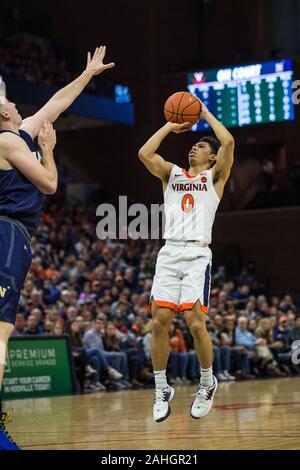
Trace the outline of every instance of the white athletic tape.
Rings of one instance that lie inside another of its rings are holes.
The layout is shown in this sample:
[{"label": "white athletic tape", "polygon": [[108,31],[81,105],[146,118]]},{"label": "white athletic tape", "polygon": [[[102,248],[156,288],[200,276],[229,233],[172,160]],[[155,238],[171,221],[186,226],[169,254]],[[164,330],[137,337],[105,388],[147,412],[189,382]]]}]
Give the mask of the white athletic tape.
[{"label": "white athletic tape", "polygon": [[0,365],[5,365],[6,357],[6,344],[2,341],[0,339]]}]

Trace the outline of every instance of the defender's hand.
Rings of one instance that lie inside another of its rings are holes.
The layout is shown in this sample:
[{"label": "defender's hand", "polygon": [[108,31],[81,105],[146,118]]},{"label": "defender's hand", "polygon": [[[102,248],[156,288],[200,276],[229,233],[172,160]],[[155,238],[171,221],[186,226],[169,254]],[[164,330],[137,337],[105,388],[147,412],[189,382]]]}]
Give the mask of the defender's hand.
[{"label": "defender's hand", "polygon": [[93,76],[101,74],[104,70],[110,69],[114,67],[116,63],[110,62],[112,63],[104,64],[103,61],[105,56],[106,50],[106,46],[99,46],[101,47],[97,47],[92,58],[91,53],[92,52],[88,52],[87,61],[87,65],[85,70]]},{"label": "defender's hand", "polygon": [[38,143],[42,151],[43,152],[52,151],[54,148],[56,144],[56,132],[53,127],[51,123],[49,121],[45,120],[42,126],[38,135]]},{"label": "defender's hand", "polygon": [[166,125],[170,132],[179,133],[186,132],[190,130],[192,126],[189,122],[186,122],[182,124],[172,123],[173,122],[168,122]]}]

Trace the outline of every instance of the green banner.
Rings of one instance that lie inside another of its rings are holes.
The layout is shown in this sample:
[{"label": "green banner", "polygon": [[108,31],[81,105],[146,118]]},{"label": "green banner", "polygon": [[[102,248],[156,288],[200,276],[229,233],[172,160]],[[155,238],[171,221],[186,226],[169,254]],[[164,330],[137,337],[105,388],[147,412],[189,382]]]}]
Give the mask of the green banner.
[{"label": "green banner", "polygon": [[8,350],[8,354],[5,367],[2,393],[5,400],[20,398],[45,397],[59,395],[68,395],[73,393],[74,387],[74,383],[69,344],[67,336],[42,336],[26,337],[12,337],[9,341]]}]

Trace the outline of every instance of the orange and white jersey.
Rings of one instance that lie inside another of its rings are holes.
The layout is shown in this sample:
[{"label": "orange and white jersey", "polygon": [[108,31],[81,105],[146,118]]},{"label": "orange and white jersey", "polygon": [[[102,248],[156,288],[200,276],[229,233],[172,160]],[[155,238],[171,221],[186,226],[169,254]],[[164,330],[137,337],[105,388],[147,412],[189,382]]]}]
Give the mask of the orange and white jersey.
[{"label": "orange and white jersey", "polygon": [[211,244],[212,228],[216,213],[220,200],[214,188],[212,174],[212,170],[205,171],[194,177],[189,175],[187,171],[175,165],[171,172],[167,187],[164,193],[165,224],[164,237],[166,240],[181,241],[196,241],[205,246]]}]

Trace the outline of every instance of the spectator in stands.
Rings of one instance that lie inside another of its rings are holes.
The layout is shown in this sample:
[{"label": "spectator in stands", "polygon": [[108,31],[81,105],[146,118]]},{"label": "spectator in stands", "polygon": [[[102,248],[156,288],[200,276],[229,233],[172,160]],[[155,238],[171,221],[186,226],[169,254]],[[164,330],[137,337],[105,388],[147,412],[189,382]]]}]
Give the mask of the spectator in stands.
[{"label": "spectator in stands", "polygon": [[295,325],[289,332],[288,337],[288,341],[291,346],[295,341],[300,341],[300,314],[297,314],[295,318]]},{"label": "spectator in stands", "polygon": [[273,307],[279,308],[280,300],[281,299],[277,296],[273,295],[274,296],[271,296],[270,302],[270,306]]},{"label": "spectator in stands", "polygon": [[44,312],[44,321],[50,321],[53,323],[55,323],[60,318],[58,310],[56,306],[51,306],[53,307],[47,307]]},{"label": "spectator in stands", "polygon": [[248,327],[248,329],[254,336],[257,328],[257,322],[255,318],[253,318],[249,320]]},{"label": "spectator in stands", "polygon": [[252,285],[254,280],[253,275],[249,272],[249,268],[248,266],[244,266],[242,269],[240,276],[238,278],[238,282],[240,286],[245,286],[244,289],[241,291],[247,294],[247,290],[249,296],[249,289],[245,290],[245,287],[253,286]]},{"label": "spectator in stands", "polygon": [[293,310],[288,310],[286,314],[287,318],[287,324],[289,329],[293,328],[295,325],[295,318],[296,316]]},{"label": "spectator in stands", "polygon": [[262,301],[258,303],[258,307],[257,316],[259,316],[263,318],[269,318],[270,316],[270,309],[269,305],[267,301]]},{"label": "spectator in stands", "polygon": [[51,335],[53,330],[54,324],[51,322],[47,320],[45,320],[44,325],[44,334],[47,335]]},{"label": "spectator in stands", "polygon": [[248,300],[250,289],[248,285],[242,285],[238,287],[238,289],[231,294],[232,298],[237,300],[239,305],[240,305],[242,309],[246,304]]},{"label": "spectator in stands", "polygon": [[53,305],[58,300],[60,295],[60,291],[57,286],[48,279],[44,281],[43,286],[43,300],[46,305]]},{"label": "spectator in stands", "polygon": [[22,290],[21,289],[20,307],[21,308],[24,310],[26,304],[29,299],[34,287],[34,283],[32,279],[29,279],[29,275],[26,279]]},{"label": "spectator in stands", "polygon": [[300,367],[299,363],[300,357],[300,315],[298,314],[295,318],[295,326],[291,328],[289,332],[287,340],[288,340],[288,345],[290,348],[290,352],[291,356],[289,358],[286,354],[286,357],[290,360],[289,365],[294,372],[298,375],[300,375]]},{"label": "spectator in stands", "polygon": [[43,330],[39,327],[37,317],[34,315],[30,315],[27,320],[27,325],[24,331],[24,334],[27,335],[38,335],[43,334]]},{"label": "spectator in stands", "polygon": [[[274,341],[278,343],[282,343],[282,349],[286,349],[288,342],[288,336],[289,332],[288,325],[287,316],[285,315],[281,315],[278,321],[278,324],[275,325],[273,332],[273,337]],[[284,352],[281,350],[279,350],[279,352]]]},{"label": "spectator in stands", "polygon": [[256,344],[256,349],[259,357],[263,359],[263,364],[267,369],[267,371],[273,375],[280,377],[281,376],[285,376],[285,374],[279,370],[277,362],[275,358],[277,355],[277,351],[284,347],[284,343],[281,341],[274,341],[272,324],[269,318],[262,318],[260,321],[255,333],[257,338],[264,341],[260,344]]},{"label": "spectator in stands", "polygon": [[100,313],[97,318],[93,323],[93,328],[86,331],[83,337],[83,342],[88,351],[94,350],[98,350],[105,359],[105,364],[104,369],[107,374],[109,379],[113,381],[118,381],[122,379],[123,375],[123,365],[124,359],[123,354],[115,351],[105,351],[103,342],[105,334],[106,324],[105,318],[105,314]]},{"label": "spectator in stands", "polygon": [[214,332],[216,335],[222,331],[223,330],[224,322],[224,317],[221,315],[219,314],[214,317]]},{"label": "spectator in stands", "polygon": [[265,344],[265,341],[263,339],[257,340],[256,336],[248,329],[248,319],[243,316],[239,316],[237,326],[235,330],[235,345],[242,348],[241,351],[247,354],[249,360],[255,358],[256,356],[255,346],[259,344]]},{"label": "spectator in stands", "polygon": [[259,325],[256,330],[255,334],[257,338],[261,338],[265,339],[266,344],[272,352],[276,354],[276,350],[281,349],[284,345],[284,343],[281,338],[280,340],[274,341],[274,331],[272,325],[271,319],[269,318],[263,318],[259,321]]},{"label": "spectator in stands", "polygon": [[116,328],[119,338],[126,338],[129,332],[129,331],[125,323],[127,317],[121,313],[116,313],[114,317],[114,322],[113,320],[114,325]]},{"label": "spectator in stands", "polygon": [[276,354],[276,358],[282,370],[287,373],[288,376],[293,375],[293,373],[300,374],[300,369],[292,365],[292,352],[290,343],[289,338],[290,331],[288,327],[288,320],[286,315],[283,315],[279,318],[278,325],[274,327],[273,336],[275,342],[281,342],[283,346],[277,349]]},{"label": "spectator in stands", "polygon": [[226,345],[222,345],[222,342],[220,336],[223,329],[223,317],[221,317],[222,321],[221,325],[208,325],[208,331],[213,343],[213,369],[218,381],[234,381],[236,378],[229,373],[230,368],[231,356],[231,349]]},{"label": "spectator in stands", "polygon": [[111,352],[117,352],[121,354],[122,362],[122,372],[126,382],[129,382],[132,386],[137,387],[144,386],[138,381],[138,377],[141,370],[141,366],[140,359],[135,343],[128,342],[127,340],[123,340],[118,337],[116,327],[112,322],[107,322],[106,329],[104,339],[104,346],[106,351]]},{"label": "spectator in stands", "polygon": [[294,312],[296,312],[296,307],[293,302],[292,298],[290,295],[286,295],[280,304],[279,308],[280,308],[281,311],[286,312],[289,310],[291,310]]},{"label": "spectator in stands", "polygon": [[255,306],[255,302],[253,300],[249,300],[246,304],[246,307],[243,313],[244,313],[245,316],[251,321],[251,320],[256,318],[257,314]]},{"label": "spectator in stands", "polygon": [[52,334],[56,335],[60,335],[64,334],[64,329],[63,325],[61,321],[57,321],[54,323],[52,323],[53,327],[52,328]]},{"label": "spectator in stands", "polygon": [[65,316],[66,325],[71,322],[77,318],[78,312],[77,308],[73,306],[69,306],[71,307],[67,307],[66,312],[66,318]]},{"label": "spectator in stands", "polygon": [[26,321],[24,316],[22,313],[18,313],[16,316],[15,326],[12,336],[21,336],[25,334],[26,325]]},{"label": "spectator in stands", "polygon": [[182,332],[179,327],[179,323],[175,318],[171,325],[169,334],[170,338],[170,354],[169,358],[170,376],[169,384],[173,384],[180,385],[189,384],[189,381],[187,379],[187,374],[189,357],[187,351]]},{"label": "spectator in stands", "polygon": [[42,310],[38,308],[34,308],[31,313],[36,319],[38,328],[39,328],[40,332],[40,334],[42,334],[44,330],[44,320]]},{"label": "spectator in stands", "polygon": [[229,347],[231,352],[231,365],[230,369],[234,372],[234,374],[237,379],[242,379],[253,378],[250,375],[250,364],[248,355],[244,347],[240,345],[236,345],[235,336],[235,329],[236,323],[234,319],[230,318],[225,318],[225,323],[223,331],[220,334],[220,345]]},{"label": "spectator in stands", "polygon": [[[98,363],[98,369],[93,369],[90,362],[87,351],[84,346],[82,342],[81,336],[79,330],[79,324],[77,320],[72,320],[67,324],[66,328],[66,332],[69,336],[72,350],[72,355],[75,363],[77,375],[78,380],[83,390],[89,390],[89,389],[101,391],[103,390],[103,384],[101,384],[100,379],[102,372],[101,367],[101,363]],[[90,383],[86,383],[84,379],[90,380]]]}]

